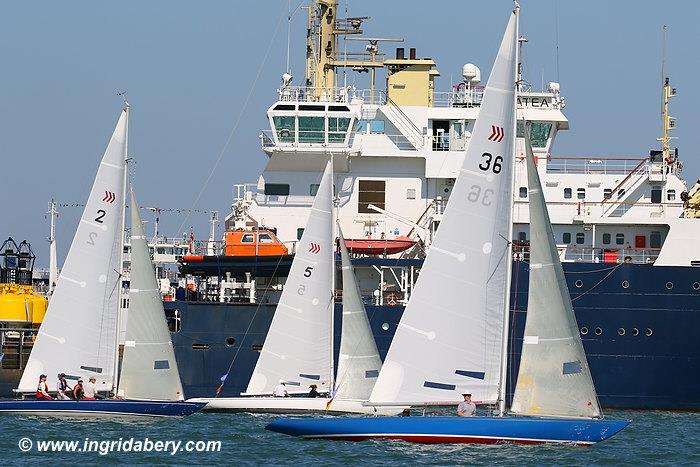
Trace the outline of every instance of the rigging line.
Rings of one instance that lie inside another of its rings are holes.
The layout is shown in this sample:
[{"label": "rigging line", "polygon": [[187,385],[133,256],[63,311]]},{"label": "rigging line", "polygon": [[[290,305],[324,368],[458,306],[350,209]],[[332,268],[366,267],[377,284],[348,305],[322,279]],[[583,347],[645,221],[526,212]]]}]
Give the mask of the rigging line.
[{"label": "rigging line", "polygon": [[[224,145],[221,150],[216,161],[212,167],[208,176],[199,192],[193,202],[190,209],[195,209],[201,197],[208,186],[216,171],[230,143],[249,104],[264,67],[268,59],[273,47],[283,19],[286,15],[280,15],[269,43],[267,49],[259,66],[255,77],[238,115]],[[176,231],[179,232],[184,226],[189,218],[189,212]]]},{"label": "rigging line", "polygon": [[584,296],[593,290],[615,272],[615,270],[624,264],[625,263],[621,263],[615,267],[604,277],[590,288],[581,294],[571,299],[572,302]]}]

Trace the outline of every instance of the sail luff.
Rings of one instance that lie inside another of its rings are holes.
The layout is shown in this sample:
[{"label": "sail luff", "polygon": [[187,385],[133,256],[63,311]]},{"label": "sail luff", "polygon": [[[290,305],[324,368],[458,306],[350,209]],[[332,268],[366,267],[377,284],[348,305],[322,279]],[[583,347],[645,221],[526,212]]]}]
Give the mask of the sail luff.
[{"label": "sail luff", "polygon": [[35,392],[40,374],[48,374],[49,390],[55,390],[56,376],[61,371],[71,378],[96,376],[98,390],[109,392],[113,387],[115,359],[121,262],[121,219],[123,208],[123,181],[126,128],[126,111],[122,110],[112,136],[98,167],[96,175],[54,291],[44,320],[40,328],[18,388],[19,392]]},{"label": "sail luff", "polygon": [[126,325],[126,331],[118,394],[129,399],[152,400],[184,400],[183,392],[177,364],[163,307],[162,298],[155,275],[147,240],[139,213],[138,203],[132,190],[130,203],[131,207],[131,263],[129,313]]},{"label": "sail luff", "polygon": [[381,361],[356,279],[341,229],[338,224],[340,244],[343,289],[342,298],[342,321],[340,347],[336,383],[336,399],[368,400],[378,376],[381,365]]},{"label": "sail luff", "polygon": [[471,392],[475,401],[497,401],[500,373],[507,263],[510,259],[509,217],[512,201],[512,145],[515,136],[512,132],[516,41],[515,30],[515,13],[510,18],[485,90],[479,113],[459,175],[456,181],[443,217],[407,307],[404,312],[370,398],[371,403],[413,401],[436,402],[458,401],[462,392]]},{"label": "sail luff", "polygon": [[528,184],[530,224],[530,262],[528,303],[520,366],[511,411],[517,414],[568,417],[600,418],[602,414],[581,340],[569,293],[554,239],[553,232],[533,155],[528,132],[526,130],[525,138]]}]

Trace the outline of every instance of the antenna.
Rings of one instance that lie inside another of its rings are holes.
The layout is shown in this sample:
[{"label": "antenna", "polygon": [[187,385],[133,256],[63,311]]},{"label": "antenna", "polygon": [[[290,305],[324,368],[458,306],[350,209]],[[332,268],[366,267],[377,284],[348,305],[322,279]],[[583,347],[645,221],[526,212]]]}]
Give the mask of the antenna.
[{"label": "antenna", "polygon": [[662,25],[662,46],[661,69],[661,80],[662,88],[661,111],[663,115],[663,111],[664,112],[665,92],[664,88],[666,75],[665,77],[665,73],[666,52],[667,30],[667,25]]},{"label": "antenna", "polygon": [[555,67],[556,77],[557,83],[560,83],[559,53],[559,27],[558,4],[557,0],[553,0],[554,5],[555,23]]},{"label": "antenna", "polygon": [[125,89],[124,91],[118,92],[117,95],[122,98],[122,100],[125,106],[129,108],[129,104],[127,100],[127,92]]}]

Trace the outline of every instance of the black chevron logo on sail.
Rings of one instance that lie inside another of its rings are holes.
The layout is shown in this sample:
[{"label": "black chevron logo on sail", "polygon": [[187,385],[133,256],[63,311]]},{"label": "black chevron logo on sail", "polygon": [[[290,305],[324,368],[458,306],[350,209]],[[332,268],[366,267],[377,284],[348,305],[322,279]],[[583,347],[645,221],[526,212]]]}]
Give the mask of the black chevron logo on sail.
[{"label": "black chevron logo on sail", "polygon": [[488,137],[488,140],[496,142],[501,142],[505,134],[504,130],[503,128],[498,126],[493,125],[491,126],[492,130],[492,134]]}]

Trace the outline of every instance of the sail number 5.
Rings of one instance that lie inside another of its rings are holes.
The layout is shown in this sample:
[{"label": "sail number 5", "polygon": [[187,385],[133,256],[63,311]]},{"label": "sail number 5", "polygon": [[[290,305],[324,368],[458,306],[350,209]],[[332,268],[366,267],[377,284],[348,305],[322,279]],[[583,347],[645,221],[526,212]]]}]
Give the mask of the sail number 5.
[{"label": "sail number 5", "polygon": [[494,158],[492,154],[488,153],[482,153],[482,161],[478,167],[483,171],[491,171],[496,174],[500,173],[502,169],[502,165],[503,157],[498,155]]}]

